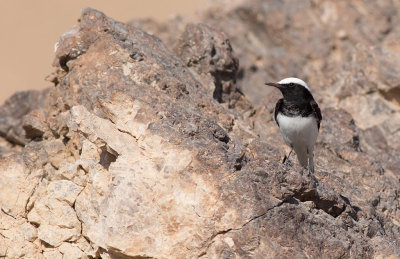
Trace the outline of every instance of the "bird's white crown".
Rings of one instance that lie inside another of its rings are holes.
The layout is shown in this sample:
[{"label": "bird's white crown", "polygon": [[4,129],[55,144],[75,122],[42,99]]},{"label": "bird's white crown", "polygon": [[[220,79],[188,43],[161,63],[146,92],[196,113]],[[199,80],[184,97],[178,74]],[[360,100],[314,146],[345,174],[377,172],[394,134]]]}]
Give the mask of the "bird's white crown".
[{"label": "bird's white crown", "polygon": [[302,80],[298,78],[290,77],[288,78],[286,78],[278,82],[278,84],[284,84],[295,83],[301,85],[307,89],[307,90],[311,92],[311,91],[307,84]]}]

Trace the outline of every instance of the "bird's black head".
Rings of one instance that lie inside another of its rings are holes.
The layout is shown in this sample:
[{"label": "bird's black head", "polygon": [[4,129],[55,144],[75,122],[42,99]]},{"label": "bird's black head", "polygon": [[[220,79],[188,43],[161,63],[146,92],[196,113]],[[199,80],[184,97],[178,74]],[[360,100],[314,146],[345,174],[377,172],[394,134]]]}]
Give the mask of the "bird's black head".
[{"label": "bird's black head", "polygon": [[279,89],[282,93],[283,94],[284,100],[292,102],[308,102],[313,99],[312,95],[306,83],[303,81],[299,79],[295,78],[286,78],[277,83],[266,83],[266,85],[273,86]]}]

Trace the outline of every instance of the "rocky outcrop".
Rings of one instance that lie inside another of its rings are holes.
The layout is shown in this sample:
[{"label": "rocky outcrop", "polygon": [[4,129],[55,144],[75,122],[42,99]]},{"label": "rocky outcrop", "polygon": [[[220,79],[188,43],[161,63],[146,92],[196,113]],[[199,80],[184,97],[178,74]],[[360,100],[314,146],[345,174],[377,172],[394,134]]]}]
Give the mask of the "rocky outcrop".
[{"label": "rocky outcrop", "polygon": [[[399,163],[397,158],[396,124],[388,115],[398,116],[395,56],[378,50],[378,46],[395,52],[396,37],[388,37],[396,21],[395,14],[383,3],[370,9],[357,2],[295,3],[307,16],[300,16],[289,1],[232,1],[228,9],[225,4],[215,4],[197,18],[201,23],[191,23],[184,27],[175,22],[162,27],[169,48],[159,39],[136,27],[117,22],[98,11],[89,9],[83,11],[79,24],[61,37],[56,52],[54,86],[39,95],[42,100],[19,115],[13,111],[19,105],[14,98],[0,108],[4,121],[10,122],[1,136],[7,147],[2,152],[0,164],[0,256],[34,258],[232,258],[322,258],[381,258],[400,255]],[[316,149],[316,174],[311,176],[294,161],[288,165],[281,165],[285,147],[271,114],[279,93],[262,90],[262,81],[288,74],[302,75],[309,81],[321,105],[324,118]],[[373,15],[366,17],[365,10],[380,11],[389,19],[373,29],[367,27],[358,35],[377,50],[370,56],[350,42],[345,31],[340,33],[341,46],[332,37],[334,11],[352,5],[349,32],[356,31],[360,19],[374,19]],[[362,120],[364,115],[355,107],[360,107],[381,119],[375,122]],[[181,31],[180,38],[173,39],[172,30]],[[368,78],[360,73],[361,67],[368,68]],[[149,26],[147,22],[133,22],[143,27]],[[300,33],[303,28],[310,28],[309,33]],[[307,54],[295,55],[300,48]],[[322,39],[332,45],[319,45]],[[30,94],[24,94],[23,102],[29,99]],[[151,23],[157,35],[157,23]],[[351,51],[355,51],[351,59],[346,58]],[[353,103],[357,95],[362,101]],[[287,41],[295,36],[297,41]]]},{"label": "rocky outcrop", "polygon": [[[40,108],[45,105],[45,99],[48,92],[48,89],[41,91],[35,91],[17,92],[4,103],[0,108],[0,136],[4,139],[11,144],[18,145],[24,145],[28,142],[30,138],[36,137],[39,133],[32,132],[27,128],[27,136],[25,136],[25,132],[23,128],[24,121],[23,120],[24,116],[31,112]],[[34,120],[31,124],[35,124]],[[0,151],[4,152],[7,150],[2,150]],[[36,116],[40,116],[38,113]]]}]

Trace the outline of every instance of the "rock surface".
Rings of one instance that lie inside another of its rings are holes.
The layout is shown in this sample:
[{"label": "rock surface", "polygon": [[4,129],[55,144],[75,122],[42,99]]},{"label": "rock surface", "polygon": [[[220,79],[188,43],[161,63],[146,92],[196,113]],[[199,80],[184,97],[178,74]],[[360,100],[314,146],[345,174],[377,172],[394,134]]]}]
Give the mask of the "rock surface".
[{"label": "rock surface", "polygon": [[[0,168],[0,257],[17,258],[320,258],[400,258],[400,213],[399,198],[400,180],[399,103],[398,66],[399,34],[396,1],[380,1],[371,5],[357,1],[234,1],[216,2],[192,20],[198,23],[188,23],[183,18],[161,25],[151,21],[132,21],[133,26],[117,22],[98,11],[89,9],[83,11],[79,24],[61,36],[55,56],[54,86],[42,93],[18,93],[0,108],[3,123]],[[272,117],[273,107],[280,94],[263,87],[263,82],[294,75],[309,81],[322,110],[324,118],[316,149],[316,174],[311,176],[294,161],[286,167],[280,163],[286,149]],[[145,32],[137,27],[153,32],[163,40]]]},{"label": "rock surface", "polygon": [[[25,132],[23,128],[24,121],[23,120],[24,116],[33,111],[44,106],[48,89],[41,91],[35,91],[17,92],[11,97],[1,106],[0,111],[0,136],[6,140],[11,144],[18,145],[24,145],[30,140],[29,136],[34,136],[34,134],[30,134],[28,129],[28,137],[25,136]],[[0,153],[6,152],[8,150],[0,149]],[[30,123],[33,124],[37,124],[36,119]]]}]

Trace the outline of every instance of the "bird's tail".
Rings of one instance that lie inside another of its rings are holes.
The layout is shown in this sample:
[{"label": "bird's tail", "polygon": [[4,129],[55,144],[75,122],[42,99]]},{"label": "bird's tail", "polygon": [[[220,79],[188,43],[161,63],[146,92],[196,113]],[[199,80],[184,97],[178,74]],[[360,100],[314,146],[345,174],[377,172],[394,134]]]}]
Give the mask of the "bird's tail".
[{"label": "bird's tail", "polygon": [[299,162],[301,166],[305,167],[303,168],[308,168],[310,172],[314,172],[314,159],[313,150],[311,149],[304,148],[298,149],[294,148],[294,150],[297,156]]}]

